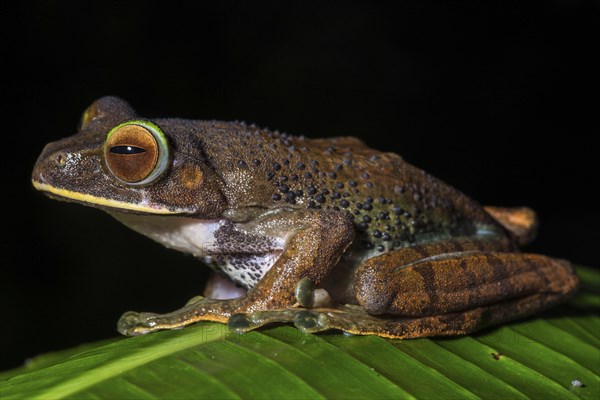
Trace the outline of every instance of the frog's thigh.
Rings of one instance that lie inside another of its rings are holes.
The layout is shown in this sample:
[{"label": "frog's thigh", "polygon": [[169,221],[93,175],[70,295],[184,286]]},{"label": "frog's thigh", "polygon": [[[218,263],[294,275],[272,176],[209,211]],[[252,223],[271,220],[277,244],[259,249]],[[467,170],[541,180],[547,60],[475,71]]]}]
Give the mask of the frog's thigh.
[{"label": "frog's thigh", "polygon": [[576,290],[579,282],[569,262],[534,254],[507,253],[471,247],[466,250],[436,253],[431,251],[445,246],[437,244],[428,244],[386,253],[364,262],[358,269],[355,284],[355,290],[360,304],[370,314],[390,314],[411,317],[431,316],[461,312],[478,308],[494,309],[499,314],[493,317],[495,323],[527,315],[556,303]]},{"label": "frog's thigh", "polygon": [[333,328],[356,334],[372,334],[394,338],[409,338],[446,335],[466,334],[485,327],[528,315],[563,300],[575,291],[579,282],[568,262],[533,254],[508,253],[505,242],[491,240],[459,238],[443,242],[433,242],[383,254],[365,261],[357,270],[355,281],[355,290],[360,306],[341,306],[334,310],[310,310],[294,319],[295,325],[306,331],[315,332]]}]

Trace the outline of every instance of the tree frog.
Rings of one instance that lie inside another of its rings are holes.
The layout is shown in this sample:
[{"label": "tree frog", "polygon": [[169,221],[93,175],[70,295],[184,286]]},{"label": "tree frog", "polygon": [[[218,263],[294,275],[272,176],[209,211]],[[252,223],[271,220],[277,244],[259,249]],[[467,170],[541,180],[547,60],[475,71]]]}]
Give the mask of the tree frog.
[{"label": "tree frog", "polygon": [[118,331],[129,336],[182,327],[200,321],[226,322],[234,332],[244,332],[272,322],[291,323],[306,333],[336,329],[353,334],[400,338],[463,334],[538,312],[573,296],[579,283],[570,262],[541,255],[520,253],[518,248],[533,240],[537,223],[535,213],[527,208],[484,207],[457,190],[403,160],[394,153],[373,150],[354,137],[314,139],[275,132],[244,123],[140,117],[128,103],[117,97],[101,97],[84,111],[76,135],[46,145],[31,175],[34,187],[52,197],[102,209],[132,229],[168,247],[194,255],[215,270],[202,296],[195,297],[179,310],[166,314],[127,312],[118,320]]}]

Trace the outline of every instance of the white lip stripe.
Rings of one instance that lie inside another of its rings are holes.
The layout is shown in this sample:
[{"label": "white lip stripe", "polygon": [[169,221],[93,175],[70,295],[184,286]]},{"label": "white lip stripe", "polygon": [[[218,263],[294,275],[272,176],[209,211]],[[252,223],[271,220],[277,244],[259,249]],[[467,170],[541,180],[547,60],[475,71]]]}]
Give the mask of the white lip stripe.
[{"label": "white lip stripe", "polygon": [[162,208],[152,208],[141,204],[129,203],[112,199],[103,198],[92,195],[55,187],[48,184],[39,182],[32,180],[33,186],[38,190],[54,194],[66,198],[112,208],[123,210],[137,211],[147,213],[165,215],[185,214],[185,211],[172,211]]}]

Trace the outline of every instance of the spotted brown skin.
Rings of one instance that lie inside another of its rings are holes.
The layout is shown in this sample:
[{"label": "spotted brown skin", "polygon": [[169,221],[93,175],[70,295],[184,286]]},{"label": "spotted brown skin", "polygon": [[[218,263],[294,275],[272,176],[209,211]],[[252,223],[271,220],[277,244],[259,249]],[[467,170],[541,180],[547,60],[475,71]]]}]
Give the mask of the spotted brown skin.
[{"label": "spotted brown skin", "polygon": [[272,322],[292,322],[307,333],[337,328],[351,333],[401,338],[469,333],[484,327],[527,316],[570,298],[577,289],[579,282],[569,262],[540,255],[519,253],[518,248],[532,240],[538,223],[534,211],[524,208],[483,207],[469,197],[403,160],[400,156],[371,149],[356,138],[311,139],[278,133],[237,122],[203,121],[163,118],[148,120],[139,116],[124,100],[107,96],[93,103],[84,113],[78,134],[47,145],[37,161],[32,178],[35,187],[51,196],[103,209],[131,228],[167,246],[199,257],[227,279],[248,290],[240,297],[217,301],[218,279],[205,292],[208,298],[196,298],[180,310],[164,315],[128,312],[119,321],[118,330],[125,335],[136,335],[206,320],[224,322],[240,333]]},{"label": "spotted brown skin", "polygon": [[[431,176],[403,161],[399,156],[370,149],[356,138],[311,139],[289,136],[232,123],[213,122],[203,127],[203,149],[212,166],[225,177],[224,193],[230,204],[237,204],[241,207],[255,206],[324,209],[346,212],[353,216],[356,230],[360,232],[360,240],[367,249],[387,250],[418,242],[417,236],[430,234],[456,236],[474,234],[478,225],[486,225],[500,233],[501,229],[494,220],[475,203],[462,194]],[[221,141],[228,143],[224,148]]]}]

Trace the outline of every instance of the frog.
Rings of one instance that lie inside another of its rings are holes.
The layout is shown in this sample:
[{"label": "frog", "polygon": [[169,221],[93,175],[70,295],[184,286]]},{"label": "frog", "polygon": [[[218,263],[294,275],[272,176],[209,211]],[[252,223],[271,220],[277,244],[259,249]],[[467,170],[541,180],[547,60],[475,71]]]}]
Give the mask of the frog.
[{"label": "frog", "polygon": [[141,117],[126,100],[108,95],[95,101],[83,112],[76,134],[46,145],[33,168],[32,186],[51,197],[104,210],[128,227],[172,249],[193,255],[213,270],[202,295],[194,297],[180,309],[166,314],[128,311],[119,319],[116,329],[126,337],[170,329],[177,329],[202,321],[225,322],[232,332],[243,333],[270,324],[292,324],[306,334],[334,330],[352,334],[402,339],[469,334],[484,328],[524,318],[572,298],[580,283],[570,261],[519,250],[534,239],[539,221],[535,212],[527,207],[483,206],[460,191],[405,161],[398,154],[372,149],[355,137],[312,138],[295,136],[240,122]]}]

